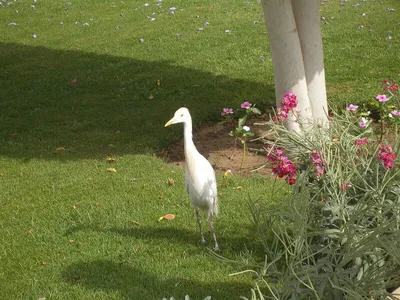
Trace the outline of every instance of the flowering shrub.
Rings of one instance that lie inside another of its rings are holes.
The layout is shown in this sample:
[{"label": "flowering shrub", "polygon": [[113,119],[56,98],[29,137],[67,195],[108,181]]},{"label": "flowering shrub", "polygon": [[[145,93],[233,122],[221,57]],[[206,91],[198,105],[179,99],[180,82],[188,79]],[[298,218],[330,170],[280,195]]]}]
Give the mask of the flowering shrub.
[{"label": "flowering shrub", "polygon": [[[256,231],[265,249],[265,260],[257,274],[256,290],[262,299],[385,299],[390,296],[387,289],[400,287],[400,170],[397,158],[400,148],[396,115],[400,108],[395,101],[398,86],[392,82],[387,81],[384,88],[389,95],[378,95],[374,101],[382,118],[374,123],[369,113],[360,112],[358,105],[350,104],[342,114],[333,114],[328,129],[314,124],[305,135],[288,131],[283,124],[289,113],[296,115],[296,97],[292,92],[283,96],[281,108],[271,120],[267,122],[271,130],[268,134],[269,139],[264,139],[266,157],[272,164],[272,172],[293,186],[293,193],[275,206],[266,206],[250,204]],[[382,127],[383,122],[391,122],[387,128],[383,132]]]}]

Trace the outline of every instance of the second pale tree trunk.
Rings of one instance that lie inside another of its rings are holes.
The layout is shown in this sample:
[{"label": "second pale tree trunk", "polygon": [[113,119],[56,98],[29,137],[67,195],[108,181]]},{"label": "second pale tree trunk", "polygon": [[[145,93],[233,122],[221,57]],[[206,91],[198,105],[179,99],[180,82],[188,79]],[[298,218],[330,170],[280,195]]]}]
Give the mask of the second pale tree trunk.
[{"label": "second pale tree trunk", "polygon": [[324,66],[320,23],[319,0],[263,0],[263,8],[265,20],[267,26],[274,69],[275,86],[277,105],[279,106],[283,95],[291,90],[296,94],[298,101],[298,106],[296,110],[296,116],[291,114],[286,123],[288,129],[298,132],[306,130],[311,123],[316,122],[326,125],[328,124]]}]

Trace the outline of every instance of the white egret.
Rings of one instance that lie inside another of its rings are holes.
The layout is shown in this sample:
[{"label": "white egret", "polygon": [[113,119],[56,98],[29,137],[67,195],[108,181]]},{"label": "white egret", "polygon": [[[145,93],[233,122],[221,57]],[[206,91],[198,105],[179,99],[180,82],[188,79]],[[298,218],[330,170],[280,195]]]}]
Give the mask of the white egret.
[{"label": "white egret", "polygon": [[195,210],[197,221],[199,228],[201,237],[201,241],[203,245],[206,243],[202,232],[201,221],[198,211],[199,209],[203,211],[204,215],[209,218],[211,232],[215,243],[214,248],[218,252],[219,247],[217,242],[213,224],[213,216],[218,215],[218,208],[217,187],[215,173],[211,165],[206,158],[199,153],[194,144],[192,138],[192,121],[191,116],[187,108],[182,107],[175,112],[174,117],[165,124],[165,127],[173,124],[182,123],[184,124],[184,144],[185,166],[185,181],[186,189],[189,195],[190,200]]}]

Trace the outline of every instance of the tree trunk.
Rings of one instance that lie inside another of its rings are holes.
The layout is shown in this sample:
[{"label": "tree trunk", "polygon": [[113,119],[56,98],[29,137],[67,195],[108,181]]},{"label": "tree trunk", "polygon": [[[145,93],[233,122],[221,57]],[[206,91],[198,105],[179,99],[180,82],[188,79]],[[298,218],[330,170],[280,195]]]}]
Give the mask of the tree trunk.
[{"label": "tree trunk", "polygon": [[303,58],[308,94],[311,101],[311,105],[313,120],[326,125],[328,124],[328,112],[325,81],[325,76],[323,56],[323,49],[321,33],[320,18],[319,0],[296,0],[292,2],[294,15],[296,22]]},{"label": "tree trunk", "polygon": [[327,125],[327,110],[322,45],[319,18],[319,0],[263,0],[262,4],[269,37],[274,70],[276,100],[278,108],[283,95],[291,90],[297,95],[298,105],[296,112],[296,116],[290,115],[286,123],[287,128],[296,132],[306,130],[310,123],[316,120]]}]

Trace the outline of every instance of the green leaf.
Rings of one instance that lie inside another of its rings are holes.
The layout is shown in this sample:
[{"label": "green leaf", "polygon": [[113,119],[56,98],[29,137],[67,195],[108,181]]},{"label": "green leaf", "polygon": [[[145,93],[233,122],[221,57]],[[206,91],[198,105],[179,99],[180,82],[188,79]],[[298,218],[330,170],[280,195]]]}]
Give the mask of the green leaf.
[{"label": "green leaf", "polygon": [[254,107],[253,108],[252,106],[251,111],[256,114],[261,114],[261,112],[258,108]]},{"label": "green leaf", "polygon": [[246,132],[245,133],[244,131],[243,136],[254,136],[254,133],[250,131]]},{"label": "green leaf", "polygon": [[242,128],[245,123],[247,119],[247,115],[243,116],[245,117],[239,118],[238,123],[238,127],[241,128]]}]

